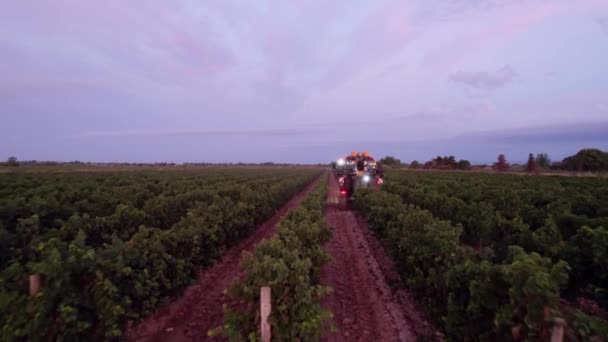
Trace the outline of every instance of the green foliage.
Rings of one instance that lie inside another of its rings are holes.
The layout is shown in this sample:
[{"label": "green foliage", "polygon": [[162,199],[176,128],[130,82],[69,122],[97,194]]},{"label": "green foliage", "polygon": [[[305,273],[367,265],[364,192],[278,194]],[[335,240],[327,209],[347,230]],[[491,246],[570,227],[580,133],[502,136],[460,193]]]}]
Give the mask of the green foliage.
[{"label": "green foliage", "polygon": [[590,316],[579,310],[575,310],[570,319],[570,324],[578,336],[585,341],[601,341],[607,337],[608,337],[608,321],[600,318]]},{"label": "green foliage", "polygon": [[[425,163],[424,166],[425,169],[430,169],[453,170],[458,169],[463,170],[470,170],[472,164],[467,160],[459,160],[458,162],[454,156],[437,156],[437,157]],[[411,167],[414,168],[419,168],[417,167]]]},{"label": "green foliage", "polygon": [[379,160],[378,162],[383,165],[385,166],[394,167],[400,167],[402,163],[400,162],[402,161],[392,156],[385,156],[385,157]]},{"label": "green foliage", "polygon": [[608,289],[605,284],[608,284],[608,229],[601,227],[595,229],[584,226],[572,237],[561,253],[560,256],[570,264],[572,269],[570,288],[575,288],[584,295],[594,299],[604,308],[608,307]]},{"label": "green foliage", "polygon": [[246,254],[241,265],[244,276],[233,283],[228,290],[228,294],[235,304],[225,308],[224,325],[209,333],[213,335],[221,334],[233,341],[259,340],[259,305],[260,287],[269,286],[272,292],[272,312],[269,320],[272,330],[273,340],[284,341],[318,341],[326,326],[331,314],[321,306],[320,301],[331,290],[319,284],[320,268],[330,259],[322,247],[325,242],[329,241],[331,234],[324,221],[323,214],[323,202],[325,198],[327,183],[322,180],[303,203],[301,207],[289,213],[279,224],[274,237],[259,244],[253,254]]},{"label": "green foliage", "polygon": [[399,197],[382,192],[376,192],[364,189],[357,194],[355,204],[366,216],[371,228],[381,236],[396,261],[400,273],[407,275],[403,278],[409,288],[419,293],[435,316],[440,317],[445,314],[445,306],[440,304],[449,296],[445,277],[448,270],[463,260],[464,250],[460,247],[458,238],[462,228],[451,226],[449,222],[436,220],[429,212],[401,204]]},{"label": "green foliage", "polygon": [[446,286],[449,290],[445,314],[441,320],[448,336],[455,340],[466,338],[478,338],[482,340],[497,340],[499,333],[496,328],[494,318],[496,313],[506,301],[506,287],[503,282],[500,267],[485,259],[474,255],[469,250],[468,257],[464,262],[454,265],[446,274]]},{"label": "green foliage", "polygon": [[560,231],[552,218],[548,218],[543,226],[532,233],[533,247],[528,249],[531,249],[537,251],[546,256],[555,257],[560,254],[560,250],[564,245]]},{"label": "green foliage", "polygon": [[572,171],[604,171],[608,170],[608,152],[605,152],[598,149],[582,149],[575,155],[568,157],[563,160],[561,165],[564,169]]},{"label": "green foliage", "polygon": [[471,163],[467,160],[459,160],[457,164],[457,168],[461,170],[470,170],[471,168]]},{"label": "green foliage", "polygon": [[534,338],[547,337],[546,323],[557,308],[560,287],[567,282],[569,266],[564,261],[554,262],[534,252],[528,254],[519,246],[510,246],[511,260],[501,267],[504,279],[509,286],[509,302],[499,310],[496,321],[498,325],[504,325],[508,327],[518,322],[525,328],[523,332],[526,336]]},{"label": "green foliage", "polygon": [[551,164],[551,160],[549,157],[547,153],[539,153],[538,155],[537,153],[535,160],[538,166],[544,169],[546,169],[550,168]]},{"label": "green foliage", "polygon": [[[319,169],[210,169],[203,170],[162,172],[66,173],[13,173],[0,175],[0,328],[4,340],[110,340],[120,338],[128,321],[136,321],[155,310],[164,299],[192,282],[201,268],[210,265],[221,256],[224,250],[246,236],[257,226],[273,215],[278,208],[319,174]],[[27,276],[33,273],[41,274],[43,290],[35,297],[27,297]]]},{"label": "green foliage", "polygon": [[[424,301],[436,322],[442,326],[449,340],[477,340],[486,341],[509,340],[515,337],[528,340],[546,339],[551,318],[559,317],[574,320],[570,312],[560,304],[560,294],[572,299],[582,296],[593,299],[606,309],[608,234],[601,226],[608,215],[603,209],[608,205],[607,184],[599,178],[527,177],[510,175],[391,171],[381,192],[359,191],[354,202],[370,224],[370,228],[381,237],[396,263],[405,285]],[[569,332],[586,341],[586,330],[600,336],[605,320],[579,320],[580,330]],[[588,228],[584,224],[591,224],[598,228]]]}]

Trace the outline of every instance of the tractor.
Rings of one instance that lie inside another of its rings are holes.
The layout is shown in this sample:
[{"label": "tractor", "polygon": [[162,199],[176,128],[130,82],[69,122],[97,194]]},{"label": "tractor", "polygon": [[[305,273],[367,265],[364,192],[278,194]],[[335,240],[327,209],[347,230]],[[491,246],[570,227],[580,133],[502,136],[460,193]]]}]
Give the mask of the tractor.
[{"label": "tractor", "polygon": [[370,156],[368,152],[352,152],[349,156],[339,159],[333,164],[334,172],[338,182],[340,202],[341,206],[346,207],[354,198],[354,193],[357,188],[365,188],[370,187],[377,188],[383,184],[383,170],[380,164],[374,158]]}]

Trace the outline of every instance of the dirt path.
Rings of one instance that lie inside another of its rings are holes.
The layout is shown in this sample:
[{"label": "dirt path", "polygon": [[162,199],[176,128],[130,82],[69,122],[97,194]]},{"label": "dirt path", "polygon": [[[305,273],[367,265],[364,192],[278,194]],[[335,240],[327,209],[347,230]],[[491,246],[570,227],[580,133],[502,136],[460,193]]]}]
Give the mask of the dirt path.
[{"label": "dirt path", "polygon": [[260,227],[249,237],[226,252],[220,262],[202,272],[197,283],[187,288],[182,296],[169,304],[161,308],[153,315],[127,331],[127,339],[131,341],[201,341],[212,340],[207,334],[208,330],[219,326],[222,322],[224,297],[223,292],[238,275],[241,255],[244,251],[252,252],[257,244],[263,239],[272,236],[279,221],[290,209],[297,207],[318,181],[318,179],[310,184],[279,210],[273,217]]},{"label": "dirt path", "polygon": [[333,312],[336,331],[325,335],[323,341],[415,341],[417,336],[422,335],[432,337],[435,333],[430,324],[425,320],[412,296],[404,290],[393,290],[389,284],[397,285],[399,278],[392,261],[384,251],[383,247],[369,231],[365,222],[355,212],[338,208],[338,187],[335,178],[330,176],[326,219],[333,232],[333,238],[326,247],[332,258],[331,262],[323,269],[321,282],[332,287],[335,291],[325,299],[324,305]]}]

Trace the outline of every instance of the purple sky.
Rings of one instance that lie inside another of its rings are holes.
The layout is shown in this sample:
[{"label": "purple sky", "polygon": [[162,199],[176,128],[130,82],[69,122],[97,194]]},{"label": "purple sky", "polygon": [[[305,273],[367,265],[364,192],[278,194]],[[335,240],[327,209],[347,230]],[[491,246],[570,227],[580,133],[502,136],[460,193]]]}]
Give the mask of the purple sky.
[{"label": "purple sky", "polygon": [[105,161],[326,162],[355,150],[367,150],[378,157],[388,154],[407,160],[429,160],[436,155],[452,155],[478,162],[490,162],[501,152],[511,161],[525,161],[529,152],[548,152],[555,161],[588,146],[608,149],[608,0],[506,0],[284,1],[80,0],[19,0],[0,3],[0,159],[14,154],[20,159]]}]

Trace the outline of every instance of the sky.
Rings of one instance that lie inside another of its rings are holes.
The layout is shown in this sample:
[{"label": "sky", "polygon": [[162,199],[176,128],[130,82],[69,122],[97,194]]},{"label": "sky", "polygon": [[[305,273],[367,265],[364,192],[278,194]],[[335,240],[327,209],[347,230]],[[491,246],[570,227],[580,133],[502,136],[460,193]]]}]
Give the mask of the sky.
[{"label": "sky", "polygon": [[608,150],[608,0],[388,0],[363,1],[269,0],[244,1],[226,0],[19,0],[0,3],[0,158],[15,156],[21,160],[71,160],[112,162],[327,162],[354,151],[368,151],[375,157],[391,155],[406,161],[427,161],[438,155],[451,155],[477,163],[491,163],[500,152],[513,162],[527,160],[528,153],[547,153],[556,161],[589,146]]}]

